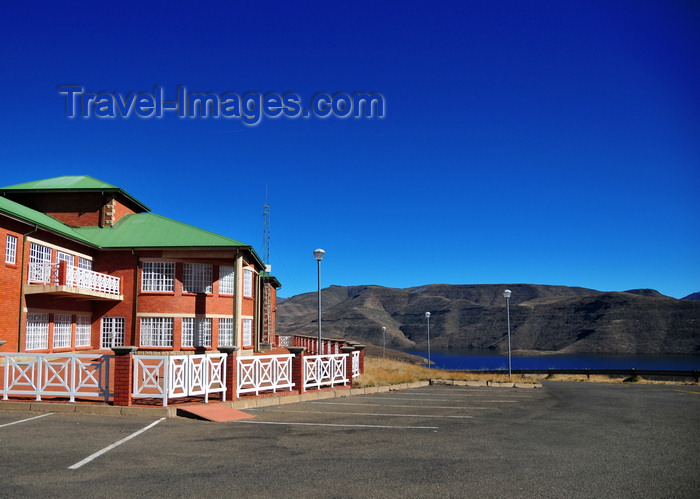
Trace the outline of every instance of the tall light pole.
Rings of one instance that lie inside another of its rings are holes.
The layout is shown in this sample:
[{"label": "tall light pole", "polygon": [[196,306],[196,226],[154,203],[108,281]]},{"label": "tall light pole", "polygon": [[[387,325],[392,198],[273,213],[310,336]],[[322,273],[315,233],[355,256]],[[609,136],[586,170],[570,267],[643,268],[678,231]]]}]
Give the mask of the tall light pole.
[{"label": "tall light pole", "polygon": [[382,327],[383,335],[383,357],[387,356],[386,355],[386,327],[384,326]]},{"label": "tall light pole", "polygon": [[509,380],[512,376],[511,367],[511,335],[510,330],[509,307],[509,302],[511,294],[511,290],[506,289],[502,295],[506,298],[507,304],[507,314],[508,348],[508,366]]},{"label": "tall light pole", "polygon": [[322,342],[322,328],[321,321],[322,317],[321,308],[321,262],[325,254],[324,250],[319,248],[314,251],[314,256],[317,263],[318,287],[317,299],[318,303],[318,340],[317,355],[323,355]]},{"label": "tall light pole", "polygon": [[426,311],[425,316],[427,320],[427,335],[428,357],[428,367],[430,370],[431,366],[430,343],[430,319],[431,313]]}]

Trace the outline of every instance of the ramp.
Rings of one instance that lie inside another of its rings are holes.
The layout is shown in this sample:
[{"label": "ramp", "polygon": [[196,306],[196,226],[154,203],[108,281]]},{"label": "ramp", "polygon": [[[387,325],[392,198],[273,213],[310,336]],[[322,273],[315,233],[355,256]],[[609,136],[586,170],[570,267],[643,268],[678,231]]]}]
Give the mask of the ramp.
[{"label": "ramp", "polygon": [[227,406],[218,404],[204,404],[194,406],[180,407],[176,410],[179,416],[208,420],[208,421],[219,422],[231,421],[255,417],[255,416]]}]

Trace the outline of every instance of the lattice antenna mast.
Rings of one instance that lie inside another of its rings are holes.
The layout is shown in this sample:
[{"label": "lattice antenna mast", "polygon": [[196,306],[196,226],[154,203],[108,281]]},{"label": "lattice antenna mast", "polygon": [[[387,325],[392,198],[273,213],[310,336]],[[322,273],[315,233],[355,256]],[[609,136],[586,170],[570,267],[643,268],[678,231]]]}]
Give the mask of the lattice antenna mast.
[{"label": "lattice antenna mast", "polygon": [[[275,340],[271,336],[272,328],[270,284],[263,279],[263,302],[262,306],[263,310],[262,339],[262,343],[269,347],[271,340]],[[269,274],[271,272],[270,259],[270,206],[268,200],[268,186],[266,183],[266,194],[265,203],[263,207],[263,262],[265,266],[265,272]]]}]

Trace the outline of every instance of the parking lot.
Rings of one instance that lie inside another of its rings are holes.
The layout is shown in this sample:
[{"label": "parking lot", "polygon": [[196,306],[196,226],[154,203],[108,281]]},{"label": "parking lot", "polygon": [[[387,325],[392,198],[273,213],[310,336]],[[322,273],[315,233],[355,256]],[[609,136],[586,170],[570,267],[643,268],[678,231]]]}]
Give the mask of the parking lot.
[{"label": "parking lot", "polygon": [[369,395],[335,398],[246,410],[255,418],[219,423],[177,418],[117,416],[0,411],[0,496],[103,497],[148,495],[153,497],[218,496],[246,495],[256,497],[499,497],[507,494],[522,497],[699,497],[698,473],[700,442],[700,389],[696,386],[664,385],[614,385],[550,382],[540,389],[434,386]]}]

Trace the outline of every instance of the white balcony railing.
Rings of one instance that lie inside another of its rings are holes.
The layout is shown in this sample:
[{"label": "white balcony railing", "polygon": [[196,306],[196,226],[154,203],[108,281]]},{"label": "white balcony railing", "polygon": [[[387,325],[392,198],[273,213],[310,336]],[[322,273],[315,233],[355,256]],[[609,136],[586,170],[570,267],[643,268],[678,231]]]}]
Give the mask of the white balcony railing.
[{"label": "white balcony railing", "polygon": [[237,396],[247,393],[253,393],[257,395],[264,391],[272,391],[273,393],[283,389],[291,390],[295,384],[292,381],[292,359],[294,356],[290,354],[282,354],[280,355],[270,355],[247,357],[239,357],[237,369]]},{"label": "white balcony railing", "polygon": [[338,385],[347,383],[349,381],[346,375],[346,361],[348,354],[335,354],[331,355],[313,355],[304,357],[304,371],[305,387],[307,388]]},{"label": "white balcony railing", "polygon": [[[28,284],[38,284],[59,285],[88,291],[97,292],[114,295],[120,295],[120,278],[100,273],[70,265],[64,262],[56,263],[29,263]],[[61,266],[65,266],[65,276],[61,271]]]}]

